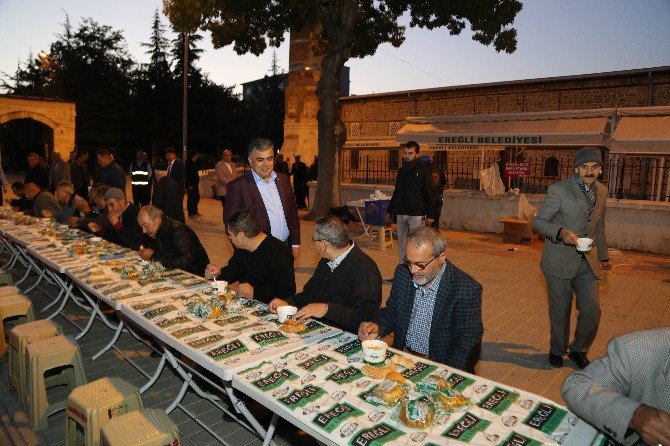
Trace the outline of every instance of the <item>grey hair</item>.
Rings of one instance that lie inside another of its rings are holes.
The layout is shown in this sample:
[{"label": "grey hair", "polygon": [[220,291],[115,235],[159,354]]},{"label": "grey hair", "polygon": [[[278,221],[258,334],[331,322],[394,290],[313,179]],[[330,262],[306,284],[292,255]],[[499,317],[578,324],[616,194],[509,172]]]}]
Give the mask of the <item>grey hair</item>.
[{"label": "grey hair", "polygon": [[70,194],[74,194],[74,185],[70,181],[64,180],[65,181],[60,181],[57,186],[57,189],[64,191]]},{"label": "grey hair", "polygon": [[262,152],[264,151],[272,150],[274,154],[274,144],[270,140],[263,138],[259,138],[252,140],[248,147],[248,156],[251,156],[254,150]]},{"label": "grey hair", "polygon": [[407,241],[408,245],[410,242],[414,247],[419,248],[423,245],[427,245],[432,247],[434,256],[437,256],[445,250],[447,246],[447,241],[436,229],[429,227],[420,227],[412,230],[409,234]]},{"label": "grey hair", "polygon": [[347,227],[341,219],[333,215],[327,215],[316,220],[315,225],[315,233],[317,239],[325,240],[337,248],[342,248],[348,245],[350,241]]},{"label": "grey hair", "polygon": [[152,205],[146,205],[148,206],[144,206],[140,209],[140,213],[145,213],[150,220],[154,220],[157,218],[161,218],[162,220],[163,215],[163,211],[157,207]]}]

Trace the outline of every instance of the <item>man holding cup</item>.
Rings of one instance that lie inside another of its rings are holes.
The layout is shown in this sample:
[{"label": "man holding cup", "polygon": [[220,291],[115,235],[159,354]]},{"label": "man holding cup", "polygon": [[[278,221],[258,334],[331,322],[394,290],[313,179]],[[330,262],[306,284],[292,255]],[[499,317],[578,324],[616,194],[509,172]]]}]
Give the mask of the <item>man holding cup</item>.
[{"label": "man holding cup", "polygon": [[[607,188],[596,180],[602,169],[602,159],[600,149],[596,147],[586,147],[578,150],[574,161],[575,175],[549,187],[545,201],[533,221],[533,229],[545,235],[544,249],[540,266],[545,276],[549,300],[551,331],[549,362],[554,367],[563,367],[563,357],[569,349],[568,357],[581,369],[590,364],[586,354],[597,333],[600,317],[600,310],[598,294],[598,282],[603,270],[610,269],[605,234],[605,213]],[[568,348],[570,329],[570,318],[573,292],[576,297],[579,314],[574,341]]]}]

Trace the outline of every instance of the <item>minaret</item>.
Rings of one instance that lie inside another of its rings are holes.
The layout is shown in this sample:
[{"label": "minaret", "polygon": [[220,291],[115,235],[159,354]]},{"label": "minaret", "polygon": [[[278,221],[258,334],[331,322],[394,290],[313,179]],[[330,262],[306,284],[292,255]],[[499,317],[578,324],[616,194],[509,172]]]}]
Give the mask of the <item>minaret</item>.
[{"label": "minaret", "polygon": [[310,50],[310,34],[313,28],[307,27],[299,31],[291,31],[290,42],[288,83],[285,92],[284,142],[281,151],[285,158],[291,163],[295,154],[302,154],[302,159],[308,166],[314,161],[314,156],[318,154],[318,126],[316,117],[319,107],[316,92],[316,86],[321,76],[321,57],[313,54]]}]

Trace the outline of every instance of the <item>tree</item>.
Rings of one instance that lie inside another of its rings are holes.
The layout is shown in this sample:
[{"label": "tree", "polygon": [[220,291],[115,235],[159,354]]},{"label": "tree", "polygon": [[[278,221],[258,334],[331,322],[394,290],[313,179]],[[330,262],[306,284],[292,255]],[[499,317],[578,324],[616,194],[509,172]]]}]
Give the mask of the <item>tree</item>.
[{"label": "tree", "polygon": [[473,39],[487,46],[493,44],[496,51],[514,52],[516,48],[516,30],[510,26],[522,6],[519,0],[472,0],[459,2],[406,0],[324,0],[309,2],[298,0],[260,0],[251,2],[232,0],[164,0],[164,11],[175,27],[199,28],[210,32],[214,46],[218,48],[232,44],[238,54],[250,53],[260,55],[268,45],[277,47],[283,42],[285,33],[291,30],[300,30],[307,26],[314,27],[311,37],[312,48],[323,57],[321,64],[322,72],[316,91],[320,106],[317,116],[320,171],[312,217],[324,215],[331,206],[339,204],[339,153],[346,139],[346,132],[340,118],[339,87],[341,68],[350,57],[363,57],[374,54],[379,45],[387,42],[397,47],[404,41],[405,28],[398,20],[407,13],[410,18],[410,26],[428,28],[447,27],[452,35],[457,35],[469,24],[473,32]]}]

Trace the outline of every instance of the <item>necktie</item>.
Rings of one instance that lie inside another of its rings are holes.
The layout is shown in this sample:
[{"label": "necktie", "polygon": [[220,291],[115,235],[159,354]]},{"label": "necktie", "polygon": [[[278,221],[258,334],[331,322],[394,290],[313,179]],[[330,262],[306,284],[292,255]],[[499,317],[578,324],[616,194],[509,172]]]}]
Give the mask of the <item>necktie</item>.
[{"label": "necktie", "polygon": [[585,199],[589,216],[590,217],[591,216],[595,206],[596,198],[596,190],[597,188],[595,184],[592,184],[590,188],[585,192]]},{"label": "necktie", "polygon": [[169,179],[171,170],[172,166],[172,163],[169,163],[167,172],[167,176]]}]

